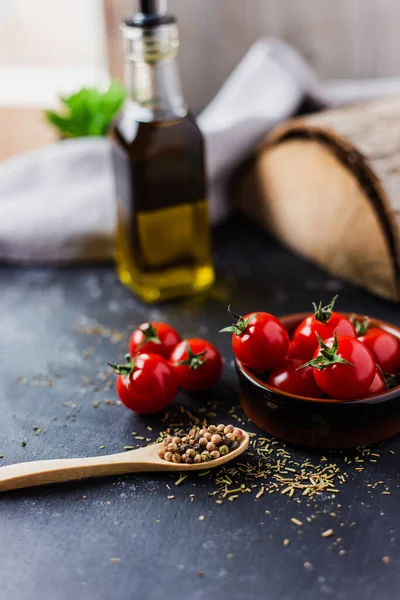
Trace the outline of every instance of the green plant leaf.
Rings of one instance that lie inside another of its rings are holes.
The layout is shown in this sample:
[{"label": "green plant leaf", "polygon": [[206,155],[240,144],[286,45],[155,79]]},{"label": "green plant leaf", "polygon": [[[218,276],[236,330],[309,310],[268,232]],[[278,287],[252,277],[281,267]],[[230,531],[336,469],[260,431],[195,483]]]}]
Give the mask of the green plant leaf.
[{"label": "green plant leaf", "polygon": [[97,136],[106,136],[110,126],[117,113],[124,103],[127,94],[125,89],[117,83],[113,81],[107,90],[103,91],[93,88],[82,88],[77,92],[67,97],[60,96],[60,100],[64,108],[63,112],[45,111],[45,116],[48,122],[58,129],[62,136],[72,138],[76,137]]}]

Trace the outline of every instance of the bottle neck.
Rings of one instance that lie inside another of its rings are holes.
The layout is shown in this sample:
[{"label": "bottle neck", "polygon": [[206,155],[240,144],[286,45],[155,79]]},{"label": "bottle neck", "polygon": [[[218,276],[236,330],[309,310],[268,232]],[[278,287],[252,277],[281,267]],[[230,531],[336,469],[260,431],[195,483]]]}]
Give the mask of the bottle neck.
[{"label": "bottle neck", "polygon": [[150,121],[154,120],[161,121],[184,117],[187,113],[182,93],[179,69],[176,58],[168,58],[152,63],[141,61],[126,60],[126,83],[128,91],[128,96],[139,116],[139,120]]},{"label": "bottle neck", "polygon": [[187,113],[182,93],[177,57],[179,45],[179,39],[177,27],[174,23],[150,28],[138,28],[123,24],[122,29],[125,45],[126,67],[126,81],[131,107],[135,112],[138,120],[145,121],[165,121],[184,117]]}]

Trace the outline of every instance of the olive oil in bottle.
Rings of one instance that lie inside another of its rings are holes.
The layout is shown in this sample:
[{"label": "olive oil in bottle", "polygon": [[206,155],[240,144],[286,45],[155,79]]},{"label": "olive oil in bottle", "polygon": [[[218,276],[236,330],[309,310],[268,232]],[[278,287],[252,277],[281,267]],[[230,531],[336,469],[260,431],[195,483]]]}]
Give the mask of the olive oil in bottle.
[{"label": "olive oil in bottle", "polygon": [[129,100],[113,131],[113,155],[118,207],[118,224],[116,258],[120,280],[129,287],[144,301],[151,302],[199,293],[210,287],[215,279],[210,250],[210,238],[205,170],[203,137],[195,121],[188,112],[183,100],[176,60],[179,44],[178,31],[174,17],[157,12],[157,1],[142,1],[142,12],[122,25],[126,57],[126,71]]}]

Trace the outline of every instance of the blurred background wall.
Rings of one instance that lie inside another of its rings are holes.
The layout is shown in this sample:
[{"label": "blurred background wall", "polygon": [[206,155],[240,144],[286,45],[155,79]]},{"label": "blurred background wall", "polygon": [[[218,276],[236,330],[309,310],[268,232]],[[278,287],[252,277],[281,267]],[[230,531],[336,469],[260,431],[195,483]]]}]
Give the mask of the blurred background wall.
[{"label": "blurred background wall", "polygon": [[[263,35],[277,36],[297,46],[311,62],[322,78],[353,78],[399,75],[399,48],[400,0],[246,0],[169,0],[170,10],[179,16],[182,45],[181,61],[185,88],[191,105],[198,110],[210,100],[226,77],[254,40]],[[120,74],[118,22],[123,16],[131,14],[135,0],[0,0],[0,66],[15,65],[88,69],[98,70],[105,65],[102,17],[103,9],[107,19],[108,49],[113,73]]]},{"label": "blurred background wall", "polygon": [[[194,109],[199,110],[211,99],[231,71],[252,43],[261,36],[277,36],[296,46],[310,61],[321,78],[355,78],[399,75],[399,44],[400,0],[169,0],[170,11],[179,16],[182,46],[181,61],[184,83],[188,101]],[[109,15],[119,11],[118,17],[128,13],[132,4],[132,0],[103,0]],[[114,67],[118,72],[118,66],[116,62]]]}]

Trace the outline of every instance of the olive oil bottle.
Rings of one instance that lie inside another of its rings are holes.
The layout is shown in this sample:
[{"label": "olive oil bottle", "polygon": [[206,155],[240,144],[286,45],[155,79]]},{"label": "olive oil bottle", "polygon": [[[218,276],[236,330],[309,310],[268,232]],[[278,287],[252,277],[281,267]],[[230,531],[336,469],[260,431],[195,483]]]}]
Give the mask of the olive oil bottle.
[{"label": "olive oil bottle", "polygon": [[203,137],[193,117],[189,114],[182,97],[177,60],[179,40],[175,18],[160,13],[157,0],[141,1],[142,12],[121,25],[125,45],[126,76],[129,98],[125,108],[113,129],[113,156],[118,208],[118,223],[116,257],[119,279],[146,302],[156,302],[166,299],[200,293],[213,285],[214,275],[211,254]]}]

